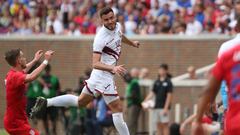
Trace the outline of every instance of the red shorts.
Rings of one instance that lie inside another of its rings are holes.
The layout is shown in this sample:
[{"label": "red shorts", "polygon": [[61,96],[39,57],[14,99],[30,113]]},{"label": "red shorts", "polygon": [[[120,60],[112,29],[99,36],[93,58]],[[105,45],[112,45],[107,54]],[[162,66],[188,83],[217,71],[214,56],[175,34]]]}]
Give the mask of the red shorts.
[{"label": "red shorts", "polygon": [[16,119],[13,121],[8,121],[5,117],[4,119],[4,127],[9,134],[12,135],[39,135],[39,132],[36,130],[31,128],[27,121],[20,120]]}]

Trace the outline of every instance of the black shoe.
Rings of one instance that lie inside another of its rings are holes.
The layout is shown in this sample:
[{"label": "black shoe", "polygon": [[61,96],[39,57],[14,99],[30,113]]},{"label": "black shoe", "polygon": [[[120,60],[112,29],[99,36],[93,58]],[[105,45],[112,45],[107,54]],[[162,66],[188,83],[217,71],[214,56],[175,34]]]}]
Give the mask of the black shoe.
[{"label": "black shoe", "polygon": [[42,113],[44,113],[45,110],[46,112],[47,104],[47,99],[46,99],[42,97],[38,97],[34,106],[31,110],[30,114],[30,118],[32,118],[38,116]]}]

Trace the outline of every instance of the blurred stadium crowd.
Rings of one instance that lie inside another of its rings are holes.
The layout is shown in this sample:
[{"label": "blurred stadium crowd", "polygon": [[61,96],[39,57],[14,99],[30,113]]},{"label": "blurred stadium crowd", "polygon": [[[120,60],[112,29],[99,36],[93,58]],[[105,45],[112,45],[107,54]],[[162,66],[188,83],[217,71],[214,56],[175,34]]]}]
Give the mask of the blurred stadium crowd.
[{"label": "blurred stadium crowd", "polygon": [[203,34],[231,34],[235,33],[234,28],[236,21],[236,17],[240,15],[240,0],[0,0],[0,34],[19,34],[23,35],[38,34],[72,35],[77,36],[84,34],[95,34],[98,29],[101,25],[98,20],[98,10],[105,6],[111,6],[117,15],[117,19],[122,25],[123,32],[127,35],[141,34],[139,35],[167,34],[194,35],[205,33]]}]

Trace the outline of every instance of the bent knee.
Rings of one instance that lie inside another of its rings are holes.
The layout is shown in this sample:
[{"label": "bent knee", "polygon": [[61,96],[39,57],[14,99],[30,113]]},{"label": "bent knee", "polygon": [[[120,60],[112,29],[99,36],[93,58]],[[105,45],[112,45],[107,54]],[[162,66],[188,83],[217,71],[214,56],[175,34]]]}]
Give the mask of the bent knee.
[{"label": "bent knee", "polygon": [[81,107],[85,107],[87,105],[86,100],[85,102],[83,98],[78,98],[78,106]]},{"label": "bent knee", "polygon": [[109,106],[112,112],[115,113],[119,112],[123,112],[123,108],[122,104],[109,104]]},{"label": "bent knee", "polygon": [[123,112],[123,107],[120,103],[117,107],[118,112]]},{"label": "bent knee", "polygon": [[84,107],[88,105],[94,98],[95,97],[85,94],[81,94],[78,99],[78,106],[80,107]]}]

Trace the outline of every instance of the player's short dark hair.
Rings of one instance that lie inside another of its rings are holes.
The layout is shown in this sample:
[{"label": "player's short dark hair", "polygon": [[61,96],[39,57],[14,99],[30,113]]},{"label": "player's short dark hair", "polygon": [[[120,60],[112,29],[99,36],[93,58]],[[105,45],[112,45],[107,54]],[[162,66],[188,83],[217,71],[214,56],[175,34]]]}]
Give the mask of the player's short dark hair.
[{"label": "player's short dark hair", "polygon": [[102,8],[99,13],[99,14],[102,19],[102,16],[107,14],[111,12],[113,12],[112,8],[108,6],[107,6],[103,8]]},{"label": "player's short dark hair", "polygon": [[17,59],[20,55],[21,49],[14,49],[7,51],[5,54],[5,59],[8,63],[10,66],[16,66],[16,61]]}]

